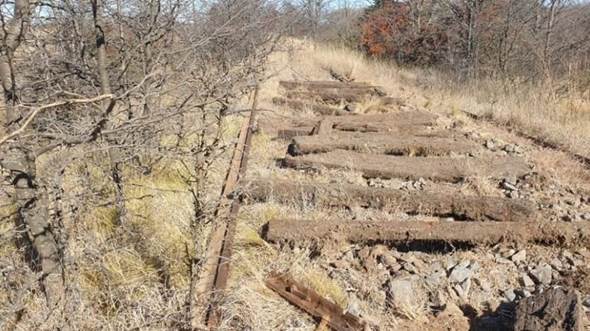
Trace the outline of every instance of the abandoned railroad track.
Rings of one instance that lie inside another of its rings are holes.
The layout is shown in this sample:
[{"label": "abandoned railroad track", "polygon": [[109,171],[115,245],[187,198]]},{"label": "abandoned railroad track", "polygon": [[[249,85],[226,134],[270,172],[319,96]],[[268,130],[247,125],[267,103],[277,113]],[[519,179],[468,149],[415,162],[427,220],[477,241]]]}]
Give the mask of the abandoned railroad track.
[{"label": "abandoned railroad track", "polygon": [[218,305],[224,290],[226,289],[230,271],[230,265],[233,252],[233,244],[236,228],[236,218],[238,214],[240,204],[239,200],[231,196],[238,186],[239,181],[246,171],[253,131],[256,121],[256,113],[258,94],[258,87],[256,87],[252,95],[252,107],[248,113],[241,127],[237,141],[222,189],[220,203],[215,214],[216,220],[211,231],[201,273],[195,285],[193,302],[191,321],[192,329],[200,329],[205,325],[211,329],[217,329],[221,317]]},{"label": "abandoned railroad track", "polygon": [[[558,250],[590,246],[590,223],[584,220],[590,208],[590,195],[583,191],[548,183],[547,174],[530,154],[529,146],[486,139],[476,131],[467,129],[451,118],[409,106],[405,108],[400,100],[386,95],[382,88],[366,83],[345,83],[337,81],[280,81],[281,96],[272,98],[277,110],[257,117],[252,110],[243,127],[222,196],[225,201],[219,215],[220,221],[213,230],[209,242],[208,255],[197,293],[210,294],[207,312],[208,327],[215,329],[221,322],[224,290],[227,286],[239,204],[247,208],[264,208],[270,204],[293,212],[274,212],[261,225],[260,220],[250,220],[267,244],[288,250],[303,246],[313,250],[310,256],[325,256],[329,260],[344,247],[350,252],[329,263],[329,270],[347,273],[354,265],[343,266],[342,259],[360,259],[366,273],[374,273],[375,264],[381,265],[388,278],[403,274],[418,275],[418,261],[409,266],[406,258],[398,256],[396,262],[387,261],[389,255],[382,252],[385,246],[405,252],[420,251],[445,255],[459,249],[465,251],[502,250],[506,247],[534,247],[540,250]],[[337,330],[358,330],[381,322],[368,321],[363,314],[342,309],[316,292],[294,281],[288,270],[271,270],[265,274],[267,286],[282,297],[317,319],[319,323]],[[259,133],[284,150],[282,156],[251,171],[245,168],[256,118]],[[459,297],[466,303],[470,284],[464,285],[462,280],[451,289],[450,297]],[[357,106],[368,100],[378,105],[376,112],[364,113]],[[555,207],[555,196],[576,201],[567,208]],[[399,294],[394,291],[383,304],[396,307]],[[569,273],[552,276],[556,284]],[[460,267],[455,264],[447,267],[445,274]],[[467,267],[476,269],[474,259]],[[511,260],[515,252],[504,257]],[[391,286],[391,280],[380,286]],[[535,279],[534,285],[544,283]]]},{"label": "abandoned railroad track", "polygon": [[[280,166],[309,172],[331,169],[360,172],[365,179],[429,180],[436,184],[442,182],[459,183],[468,178],[493,178],[499,183],[508,179],[520,179],[532,175],[535,165],[515,153],[493,153],[458,130],[437,127],[438,115],[419,110],[379,114],[342,114],[342,110],[324,104],[324,116],[291,126],[281,127],[282,137],[292,139]],[[319,186],[312,182],[290,181],[275,182],[267,180],[253,182],[251,188],[244,190],[254,201],[277,199],[284,202],[305,199],[304,203],[322,207],[336,206],[346,208],[356,204],[364,208],[373,208],[402,211],[408,214],[454,218],[457,222],[436,221],[414,225],[409,222],[383,221],[369,224],[362,221],[298,220],[272,220],[268,225],[267,233],[271,241],[324,239],[324,233],[336,237],[338,232],[346,232],[346,240],[385,241],[415,240],[494,243],[504,240],[531,240],[540,242],[565,244],[588,243],[590,226],[561,221],[544,222],[541,212],[532,207],[534,201],[504,197],[472,196],[454,192],[443,191],[438,193],[402,191],[391,189],[328,184]],[[380,88],[364,83],[319,82],[280,82],[287,96],[299,105],[310,101],[302,100],[301,96],[333,105],[375,97]],[[302,128],[314,128],[304,135]],[[518,222],[518,224],[499,224],[502,222]],[[536,228],[543,229],[542,233],[534,233]],[[332,113],[340,116],[329,115],[327,109],[331,109]],[[499,223],[482,224],[491,220]],[[367,228],[375,228],[371,235]],[[339,93],[338,85],[345,92]]]}]

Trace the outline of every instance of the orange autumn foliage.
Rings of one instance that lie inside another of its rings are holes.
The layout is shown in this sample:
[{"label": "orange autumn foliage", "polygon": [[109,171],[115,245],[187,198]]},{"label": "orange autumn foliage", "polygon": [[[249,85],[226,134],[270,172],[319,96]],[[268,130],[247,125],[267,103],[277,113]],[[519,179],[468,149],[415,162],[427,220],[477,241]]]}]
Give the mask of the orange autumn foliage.
[{"label": "orange autumn foliage", "polygon": [[448,39],[443,29],[431,23],[421,25],[414,21],[407,3],[392,1],[383,2],[377,7],[368,10],[361,23],[361,46],[369,55],[384,58],[391,58],[401,63],[412,64],[430,65],[438,63],[443,60],[448,45]]}]

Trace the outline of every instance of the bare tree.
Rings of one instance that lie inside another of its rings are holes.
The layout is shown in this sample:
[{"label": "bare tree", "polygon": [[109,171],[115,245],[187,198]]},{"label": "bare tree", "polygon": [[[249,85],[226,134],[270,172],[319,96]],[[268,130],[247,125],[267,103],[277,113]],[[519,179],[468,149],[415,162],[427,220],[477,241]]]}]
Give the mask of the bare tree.
[{"label": "bare tree", "polygon": [[[436,62],[459,72],[463,78],[476,78],[480,75],[505,78],[520,77],[531,82],[546,82],[549,86],[553,86],[553,76],[564,76],[574,63],[580,68],[580,58],[586,58],[590,42],[587,32],[589,24],[588,12],[590,8],[587,3],[570,0],[525,0],[521,1],[505,0],[411,0],[407,1],[377,1],[365,17],[363,25],[364,29],[366,49],[392,57],[401,62],[416,63],[415,56],[398,56],[401,46],[396,47],[396,43],[404,45],[407,40],[414,40],[419,42],[409,48],[416,50],[432,37],[432,31],[437,31],[438,39],[443,43],[432,49],[426,49],[433,57],[445,61],[428,61],[429,65]],[[378,10],[387,11],[387,8],[396,8],[387,15],[379,15]],[[371,21],[391,23],[380,28],[378,24],[371,25]]]},{"label": "bare tree", "polygon": [[[171,262],[145,252],[140,234],[128,220],[144,216],[132,214],[127,205],[131,200],[147,198],[128,195],[132,177],[148,176],[165,164],[173,162],[185,164],[178,171],[188,184],[185,193],[190,193],[194,200],[194,216],[190,223],[195,248],[199,245],[201,229],[209,222],[216,200],[204,192],[208,190],[210,169],[233,142],[222,139],[224,117],[231,105],[251,90],[250,83],[263,78],[265,60],[273,49],[284,23],[277,7],[263,0],[223,0],[209,4],[180,0],[94,0],[87,2],[68,0],[34,1],[18,0],[13,4],[0,1],[2,47],[0,51],[0,75],[3,90],[1,102],[0,161],[3,178],[1,206],[17,203],[18,212],[15,240],[26,243],[31,280],[39,279],[47,297],[48,309],[38,318],[53,321],[55,327],[83,328],[82,315],[101,315],[100,311],[78,303],[88,300],[78,290],[80,264],[86,264],[111,250],[130,246],[156,266],[161,277],[161,301],[170,300],[172,290],[188,294],[189,288],[172,288],[169,283]],[[82,256],[72,251],[72,229],[85,222],[85,214],[98,206],[115,206],[118,229],[109,240],[110,247],[100,247]],[[175,317],[162,319],[157,307],[144,307],[143,320],[153,318],[155,322],[173,328],[184,327],[185,301],[173,303]],[[199,250],[188,250],[187,257],[190,261],[186,276],[199,271]],[[32,285],[15,287],[6,282],[5,289],[20,298],[24,292],[33,295]],[[102,174],[98,180],[87,170],[72,178],[73,167],[94,167]],[[16,314],[10,319],[34,329],[37,322],[23,321]],[[72,182],[81,183],[73,190],[69,189]],[[22,305],[12,301],[5,304]]]},{"label": "bare tree", "polygon": [[[13,186],[13,195],[18,209],[17,226],[18,232],[23,233],[21,241],[26,243],[27,258],[33,267],[43,272],[41,278],[49,306],[54,306],[63,300],[63,280],[60,251],[58,245],[58,241],[51,228],[47,203],[46,183],[37,179],[36,154],[28,145],[22,144],[11,145],[0,161],[1,166],[9,169],[10,175],[8,179]],[[17,76],[15,60],[18,48],[23,41],[31,22],[31,14],[35,7],[27,0],[17,0],[13,7],[13,16],[7,21],[2,15],[3,29],[3,51],[0,57],[0,76],[3,88],[3,96],[0,100],[0,109],[5,113],[4,133],[13,136],[24,131],[39,113],[51,106],[38,106],[27,115],[21,115],[18,105],[21,101],[18,96]],[[0,140],[7,141],[6,137]]]}]

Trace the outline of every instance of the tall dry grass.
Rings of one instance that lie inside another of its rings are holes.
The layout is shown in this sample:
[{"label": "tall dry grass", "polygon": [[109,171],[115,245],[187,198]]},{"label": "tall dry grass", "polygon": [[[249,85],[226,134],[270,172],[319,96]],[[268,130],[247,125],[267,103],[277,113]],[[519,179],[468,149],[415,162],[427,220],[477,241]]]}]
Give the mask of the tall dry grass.
[{"label": "tall dry grass", "polygon": [[[39,286],[39,274],[26,264],[24,247],[16,240],[15,210],[13,205],[0,205],[0,273],[2,280],[0,287],[0,330],[47,330],[62,329],[85,330],[169,330],[182,328],[187,324],[186,304],[190,283],[190,260],[200,258],[206,244],[208,224],[191,227],[195,214],[194,201],[186,178],[195,175],[181,161],[191,165],[192,157],[165,158],[158,162],[148,175],[132,167],[123,167],[124,189],[126,216],[121,224],[114,203],[114,191],[106,158],[98,156],[68,164],[63,175],[64,207],[75,202],[76,210],[64,209],[62,231],[64,235],[63,260],[67,290],[64,309],[50,309],[46,306],[43,291]],[[217,202],[231,153],[229,148],[215,159],[203,186],[203,212],[212,211]],[[239,116],[229,116],[223,122],[223,144],[231,145],[236,139],[242,120]],[[196,142],[186,141],[189,146]]]},{"label": "tall dry grass", "polygon": [[460,82],[439,72],[415,70],[405,75],[404,80],[409,82],[429,100],[429,108],[436,111],[454,112],[458,110],[462,110],[491,119],[495,122],[544,142],[557,146],[586,157],[590,157],[590,92],[588,87],[576,86],[576,77],[566,77],[561,82],[550,85],[527,83],[514,80],[483,79],[466,82]]}]

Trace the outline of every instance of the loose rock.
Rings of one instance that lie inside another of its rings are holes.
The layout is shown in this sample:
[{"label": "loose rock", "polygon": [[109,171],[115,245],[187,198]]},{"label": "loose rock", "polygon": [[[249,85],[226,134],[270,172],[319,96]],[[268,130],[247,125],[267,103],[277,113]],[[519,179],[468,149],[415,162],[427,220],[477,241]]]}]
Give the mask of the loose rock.
[{"label": "loose rock", "polygon": [[460,284],[457,284],[453,287],[456,293],[461,299],[461,300],[466,301],[467,299],[467,295]]},{"label": "loose rock", "polygon": [[415,277],[407,277],[394,279],[389,280],[386,286],[387,294],[393,307],[414,307],[420,304],[423,293],[420,290]]},{"label": "loose rock", "polygon": [[353,314],[351,315],[359,317],[361,316],[361,310],[359,305],[357,301],[355,300],[350,301],[345,311],[347,313]]},{"label": "loose rock", "polygon": [[381,261],[386,267],[391,268],[399,267],[396,271],[400,269],[402,267],[401,266],[398,262],[397,264],[397,259],[391,254],[385,254],[381,256]]},{"label": "loose rock", "polygon": [[525,261],[526,259],[526,250],[523,249],[512,255],[510,259],[515,263],[518,264]]},{"label": "loose rock", "polygon": [[528,275],[524,274],[521,278],[521,284],[526,288],[534,288],[535,284],[534,282]]},{"label": "loose rock", "polygon": [[452,283],[460,283],[462,282],[471,276],[472,271],[468,268],[470,262],[468,261],[463,261],[458,265],[454,267],[449,276],[449,281]]},{"label": "loose rock", "polygon": [[452,257],[447,257],[447,258],[445,262],[446,270],[448,271],[455,267],[457,264],[458,263],[455,258],[451,256]]},{"label": "loose rock", "polygon": [[508,249],[510,250],[503,250],[500,252],[500,256],[504,258],[509,258],[515,254],[517,252],[513,249]]},{"label": "loose rock", "polygon": [[511,302],[515,300],[516,299],[516,295],[514,291],[514,289],[510,289],[503,292],[504,296],[507,300]]},{"label": "loose rock", "polygon": [[488,149],[492,150],[496,150],[497,146],[495,140],[491,139],[489,139],[485,141],[485,147]]},{"label": "loose rock", "polygon": [[556,330],[573,331],[579,331],[583,330],[582,312],[579,295],[575,291],[562,288],[555,288],[545,291],[544,293],[530,297],[520,301],[516,308],[515,317],[515,321],[513,330],[518,331],[533,330],[558,331]]},{"label": "loose rock", "polygon": [[562,271],[563,270],[563,266],[562,262],[557,258],[555,258],[551,260],[550,264],[552,268],[558,271]]},{"label": "loose rock", "polygon": [[471,280],[472,279],[468,278],[460,284],[461,287],[465,295],[466,298],[470,290],[471,286]]},{"label": "loose rock", "polygon": [[518,189],[515,185],[509,182],[506,179],[502,181],[501,184],[500,184],[503,189],[510,191],[517,191]]},{"label": "loose rock", "polygon": [[568,263],[573,264],[574,262],[573,254],[570,251],[564,250],[561,254],[563,258],[565,258]]},{"label": "loose rock", "polygon": [[546,264],[543,264],[532,270],[531,270],[530,274],[531,276],[537,283],[545,285],[550,284],[552,279],[552,267]]},{"label": "loose rock", "polygon": [[435,262],[430,266],[430,270],[428,275],[424,279],[426,283],[429,287],[434,288],[439,287],[447,275],[445,270],[440,262]]}]

